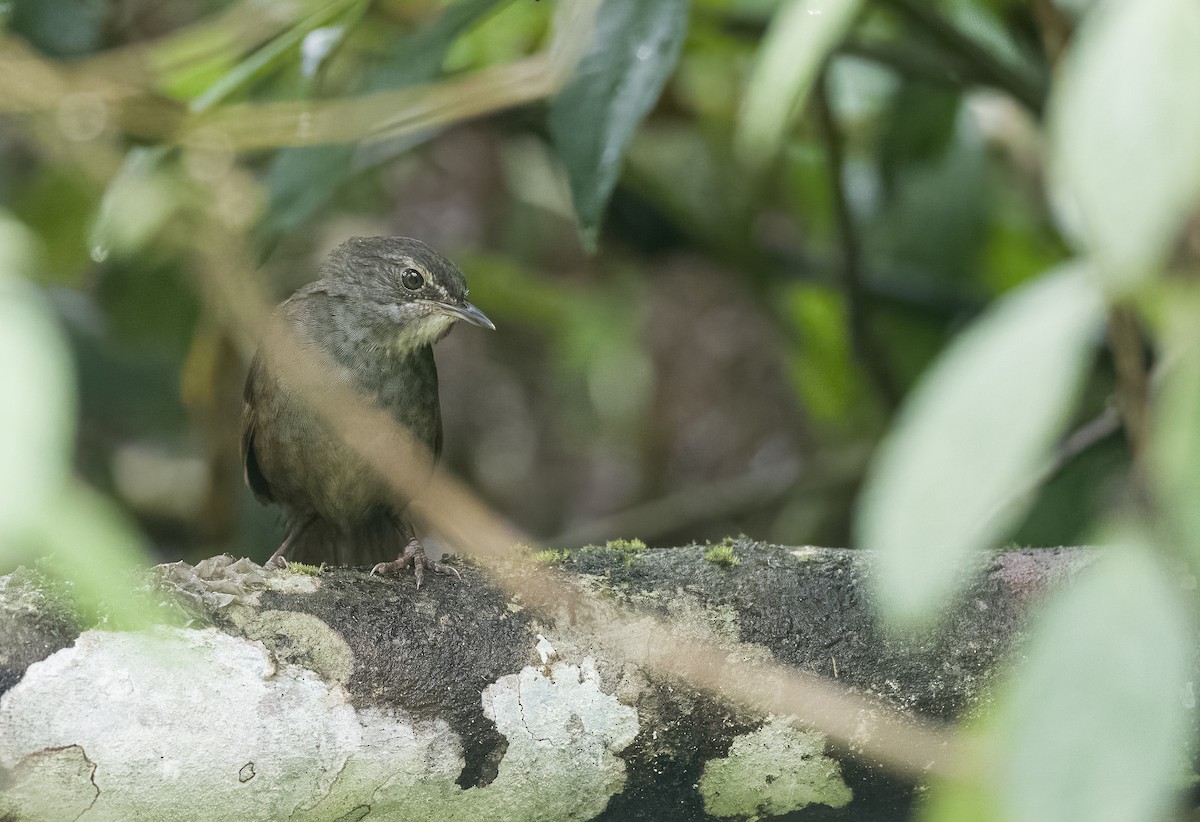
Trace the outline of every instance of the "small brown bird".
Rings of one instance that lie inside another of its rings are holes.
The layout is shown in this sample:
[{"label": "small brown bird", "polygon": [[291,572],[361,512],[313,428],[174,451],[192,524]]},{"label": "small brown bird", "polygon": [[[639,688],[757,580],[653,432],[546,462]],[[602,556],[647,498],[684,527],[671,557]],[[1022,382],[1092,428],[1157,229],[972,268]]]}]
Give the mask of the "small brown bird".
[{"label": "small brown bird", "polygon": [[428,559],[405,514],[409,502],[335,429],[328,411],[321,413],[277,364],[326,362],[330,383],[348,388],[389,416],[432,455],[432,459],[395,467],[406,476],[405,488],[416,489],[427,482],[442,448],[442,429],[433,343],[444,337],[457,319],[492,330],[496,326],[468,300],[465,278],[455,265],[422,241],[402,237],[352,238],[333,250],[321,267],[320,278],[296,291],[276,309],[269,338],[259,347],[246,380],[242,420],[242,452],[245,482],[260,502],[283,504],[288,514],[288,534],[269,562],[286,565],[285,553],[304,560],[330,560],[339,564],[375,564],[371,573],[413,569],[419,588],[425,570],[458,574],[451,566]]}]

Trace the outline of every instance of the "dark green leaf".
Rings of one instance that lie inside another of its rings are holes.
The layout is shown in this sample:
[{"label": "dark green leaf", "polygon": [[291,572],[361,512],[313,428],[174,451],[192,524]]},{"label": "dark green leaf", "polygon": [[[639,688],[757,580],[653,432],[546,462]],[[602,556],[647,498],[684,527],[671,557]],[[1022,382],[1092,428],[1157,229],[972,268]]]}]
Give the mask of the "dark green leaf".
[{"label": "dark green leaf", "polygon": [[12,6],[10,24],[13,31],[22,35],[38,48],[51,55],[65,57],[78,57],[95,51],[101,46],[105,21],[110,5],[106,0],[16,0]]},{"label": "dark green leaf", "polygon": [[[260,248],[268,252],[280,235],[293,231],[324,207],[348,179],[361,168],[356,165],[357,147],[351,144],[282,149],[277,153],[266,175],[269,207],[260,232]],[[399,38],[391,45],[386,56],[368,69],[363,86],[365,91],[377,91],[425,82],[436,76],[448,50],[458,36],[508,0],[470,0],[449,7],[429,25],[406,37]],[[410,148],[414,141],[407,140],[395,145],[397,149]]]},{"label": "dark green leaf", "polygon": [[594,249],[603,213],[619,178],[623,156],[641,119],[651,110],[677,61],[687,28],[689,0],[606,0],[597,12],[593,44],[581,61],[573,78],[552,101],[548,124],[557,151],[567,171],[583,244],[588,250]]}]

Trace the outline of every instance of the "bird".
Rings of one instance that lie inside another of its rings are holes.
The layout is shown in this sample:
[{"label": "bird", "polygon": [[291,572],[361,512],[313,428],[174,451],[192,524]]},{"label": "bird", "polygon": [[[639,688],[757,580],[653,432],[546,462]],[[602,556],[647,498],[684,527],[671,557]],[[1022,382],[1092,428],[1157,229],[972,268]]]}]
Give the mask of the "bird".
[{"label": "bird", "polygon": [[[426,243],[410,237],[351,237],[331,251],[320,266],[318,279],[300,288],[275,308],[268,330],[251,363],[244,388],[241,422],[241,450],[244,482],[261,504],[279,504],[286,510],[287,534],[267,564],[286,568],[288,555],[311,562],[327,559],[342,566],[375,563],[370,574],[400,573],[411,566],[419,590],[426,570],[459,576],[454,566],[428,558],[405,509],[427,481],[442,451],[443,433],[433,344],[447,335],[457,320],[494,331],[496,325],[469,300],[465,277],[456,265]],[[289,374],[289,364],[302,366],[323,362],[330,385],[343,387],[381,411],[425,449],[429,458],[410,460],[414,464],[390,466],[405,477],[403,494],[345,439],[329,409],[320,409]]]}]

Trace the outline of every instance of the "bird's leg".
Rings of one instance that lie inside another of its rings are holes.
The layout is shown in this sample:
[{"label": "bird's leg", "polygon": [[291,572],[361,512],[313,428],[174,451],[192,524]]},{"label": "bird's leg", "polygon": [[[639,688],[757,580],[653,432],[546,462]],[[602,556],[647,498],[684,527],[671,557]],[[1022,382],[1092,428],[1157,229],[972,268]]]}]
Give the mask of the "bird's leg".
[{"label": "bird's leg", "polygon": [[308,529],[315,519],[315,516],[309,516],[297,522],[290,530],[286,538],[267,561],[264,567],[285,569],[289,566],[285,555],[302,533]]},{"label": "bird's leg", "polygon": [[417,589],[421,586],[425,570],[429,569],[439,574],[448,575],[452,574],[461,580],[461,575],[457,569],[443,562],[430,560],[426,555],[421,543],[415,538],[411,538],[405,546],[402,552],[396,560],[376,564],[372,569],[370,574],[398,573],[411,566],[414,573]]}]

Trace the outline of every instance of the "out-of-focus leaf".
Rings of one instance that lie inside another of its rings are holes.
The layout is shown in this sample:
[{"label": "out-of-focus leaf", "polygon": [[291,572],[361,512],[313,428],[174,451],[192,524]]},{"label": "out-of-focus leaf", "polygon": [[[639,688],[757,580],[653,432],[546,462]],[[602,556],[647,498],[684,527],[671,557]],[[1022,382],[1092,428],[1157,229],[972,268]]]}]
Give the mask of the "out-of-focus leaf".
[{"label": "out-of-focus leaf", "polygon": [[745,179],[729,162],[727,153],[714,145],[692,126],[667,126],[657,124],[644,129],[627,153],[624,186],[651,201],[690,235],[710,248],[736,249],[744,239]]},{"label": "out-of-focus leaf", "polygon": [[502,0],[496,5],[496,13],[483,25],[477,26],[456,38],[448,52],[442,68],[448,72],[470,70],[510,62],[534,50],[548,32],[554,11],[553,4],[537,2],[533,3]]},{"label": "out-of-focus leaf", "polygon": [[53,516],[44,518],[34,533],[45,551],[53,555],[49,569],[57,576],[70,582],[77,601],[86,611],[99,611],[121,628],[149,625],[156,620],[156,614],[145,599],[129,596],[137,574],[147,566],[149,558],[132,526],[112,503],[88,487],[70,481],[53,500],[55,511]]},{"label": "out-of-focus leaf", "polygon": [[34,237],[22,224],[0,214],[0,456],[0,558],[16,536],[40,520],[50,516],[60,488],[68,475],[73,441],[75,398],[68,348],[47,306],[25,277],[36,261]]},{"label": "out-of-focus leaf", "polygon": [[[914,266],[924,277],[962,287],[964,278],[979,270],[979,258],[986,239],[993,189],[989,184],[988,148],[977,131],[968,123],[954,130],[952,140],[943,152],[922,161],[911,155],[890,168],[889,195],[884,207],[874,217],[871,233],[878,247],[886,250],[888,256]],[[912,282],[912,277],[904,275],[905,282]]]},{"label": "out-of-focus leaf", "polygon": [[861,0],[790,0],[779,7],[769,27],[748,85],[735,139],[737,153],[747,167],[761,172],[778,156],[789,129],[804,105],[820,67],[849,28],[861,7]]},{"label": "out-of-focus leaf", "polygon": [[53,56],[64,57],[80,56],[96,50],[101,44],[105,19],[110,8],[105,0],[13,0],[10,23],[13,30],[23,36],[39,49]]},{"label": "out-of-focus leaf", "polygon": [[[296,229],[323,207],[353,173],[362,170],[356,166],[357,147],[351,143],[317,146],[286,148],[278,152],[266,175],[269,204],[268,212],[260,231],[260,246],[269,251],[279,236]],[[470,0],[449,7],[429,25],[393,43],[384,58],[368,70],[364,84],[366,91],[399,88],[429,80],[436,75],[450,46],[459,35],[507,0]],[[395,144],[398,150],[412,145],[412,140]],[[375,156],[375,162],[380,162],[387,157]]]},{"label": "out-of-focus leaf", "polygon": [[1154,480],[1166,512],[1185,539],[1195,563],[1200,567],[1200,332],[1195,321],[1200,314],[1200,292],[1180,293],[1171,289],[1165,295],[1163,375],[1157,401],[1153,407],[1155,416],[1150,444],[1150,454]]},{"label": "out-of-focus leaf", "polygon": [[34,273],[35,280],[41,283],[77,285],[91,266],[87,244],[87,236],[94,214],[99,187],[95,180],[70,167],[45,165],[41,167],[31,182],[13,202],[14,214],[39,236],[44,253],[45,268]]},{"label": "out-of-focus leaf", "polygon": [[916,817],[919,822],[992,822],[1000,822],[1000,814],[996,807],[996,801],[993,795],[983,787],[966,780],[943,780],[933,780],[922,800]]},{"label": "out-of-focus leaf", "polygon": [[1181,605],[1177,591],[1139,535],[1127,534],[1056,598],[1039,621],[1025,663],[999,701],[996,727],[998,747],[995,792],[1007,819],[1070,822],[1167,819],[1187,764],[1191,723],[1185,706],[1194,645],[1187,612]]},{"label": "out-of-focus leaf", "polygon": [[194,121],[184,132],[193,141],[218,141],[225,149],[236,151],[357,141],[376,144],[550,97],[563,87],[573,72],[579,55],[586,49],[597,0],[579,0],[559,6],[550,43],[538,53],[511,63],[419,86],[315,102],[307,100],[221,106]]},{"label": "out-of-focus leaf", "polygon": [[890,190],[894,188],[898,177],[913,166],[936,165],[952,146],[959,117],[961,95],[955,91],[913,82],[908,82],[901,85],[892,98],[880,143],[880,167],[884,184]]},{"label": "out-of-focus leaf", "polygon": [[430,23],[407,36],[395,40],[389,47],[386,54],[369,70],[364,86],[369,91],[402,87],[426,81],[436,76],[444,61],[448,50],[461,35],[499,7],[513,0],[466,0],[449,6]]},{"label": "out-of-focus leaf", "polygon": [[785,299],[789,314],[802,340],[801,344],[795,347],[791,361],[795,384],[805,406],[816,419],[824,421],[847,420],[853,413],[864,409],[866,394],[860,372],[855,366],[850,343],[843,294],[809,285],[796,285],[790,289]]},{"label": "out-of-focus leaf", "polygon": [[110,183],[102,199],[88,239],[90,254],[95,261],[104,261],[112,251],[127,253],[141,249],[176,211],[178,193],[161,170],[170,149],[163,147],[148,148],[134,148],[128,152],[119,170]]},{"label": "out-of-focus leaf", "polygon": [[234,67],[190,102],[190,108],[196,112],[205,111],[234,94],[244,89],[267,73],[275,70],[285,61],[295,59],[303,42],[315,30],[339,23],[350,26],[360,18],[367,5],[367,0],[338,0],[309,15],[290,29],[275,38]]},{"label": "out-of-focus leaf", "polygon": [[[139,41],[136,45],[154,75],[157,88],[182,101],[196,98],[234,67],[247,52],[287,28],[290,22],[312,12],[320,0],[306,0],[299,4],[264,4],[248,0],[240,0],[217,14],[210,15],[192,25],[183,27],[149,43]],[[108,53],[121,54],[119,49]]]},{"label": "out-of-focus leaf", "polygon": [[321,146],[286,148],[278,152],[266,174],[265,181],[269,206],[259,233],[262,251],[268,252],[280,236],[296,229],[326,204],[350,174],[356,148],[352,143]]},{"label": "out-of-focus leaf", "polygon": [[1200,102],[1194,91],[1200,83],[1200,5],[1190,0],[1105,0],[1089,12],[1066,53],[1050,106],[1050,143],[1052,170],[1061,220],[1097,260],[1096,270],[1110,291],[1120,293],[1135,287],[1163,263],[1200,195]]},{"label": "out-of-focus leaf", "polygon": [[915,624],[935,616],[963,580],[963,571],[973,555],[1001,537],[1024,510],[1013,498],[1048,457],[1053,438],[1059,433],[1091,361],[1094,340],[1104,320],[1103,303],[1079,266],[1070,266],[1045,276],[1003,299],[954,341],[904,405],[893,430],[881,447],[869,474],[857,516],[858,543],[880,553],[874,582],[883,614],[897,623]]},{"label": "out-of-focus leaf", "polygon": [[603,213],[619,178],[623,156],[641,119],[651,110],[677,61],[687,29],[689,0],[660,0],[650,3],[639,0],[604,0],[597,13],[591,47],[577,67],[576,74],[550,103],[549,127],[556,150],[566,168],[579,225],[581,240],[586,249],[594,250]]}]

